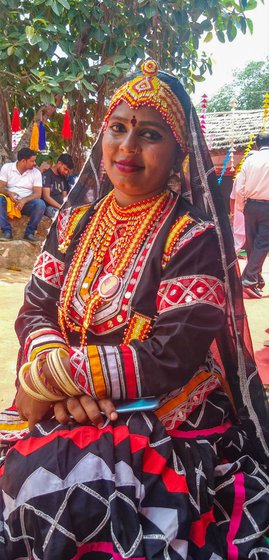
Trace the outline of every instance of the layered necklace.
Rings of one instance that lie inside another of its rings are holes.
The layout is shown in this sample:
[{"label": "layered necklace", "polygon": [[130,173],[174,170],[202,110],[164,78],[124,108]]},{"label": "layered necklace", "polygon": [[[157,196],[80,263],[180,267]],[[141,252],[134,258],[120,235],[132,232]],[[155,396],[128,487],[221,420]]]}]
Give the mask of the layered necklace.
[{"label": "layered necklace", "polygon": [[[145,239],[162,213],[170,196],[169,192],[164,192],[150,199],[123,208],[118,205],[113,191],[101,203],[97,211],[81,236],[79,243],[71,263],[61,295],[61,304],[58,314],[60,328],[68,345],[67,327],[72,331],[76,330],[81,333],[81,347],[86,344],[88,328],[92,325],[96,311],[106,302],[116,296],[120,289],[123,277],[134,257],[139,251]],[[77,288],[79,276],[90,251],[93,256],[87,276],[87,284],[88,296],[84,297],[85,309],[82,326],[79,326],[72,321],[71,316],[72,302]],[[98,286],[89,293],[96,274],[103,263],[108,250],[118,222],[122,223],[122,233],[114,252],[113,266],[111,272],[100,279]]]}]

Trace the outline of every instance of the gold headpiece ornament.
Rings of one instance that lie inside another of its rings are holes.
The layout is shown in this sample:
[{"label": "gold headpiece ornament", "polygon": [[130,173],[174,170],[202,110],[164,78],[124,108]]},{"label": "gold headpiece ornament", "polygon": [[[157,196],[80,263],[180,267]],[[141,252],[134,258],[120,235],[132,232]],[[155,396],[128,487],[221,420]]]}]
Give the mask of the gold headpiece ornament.
[{"label": "gold headpiece ornament", "polygon": [[106,130],[110,116],[117,106],[123,101],[127,103],[130,108],[135,109],[144,106],[152,107],[158,111],[171,129],[183,152],[188,152],[187,133],[187,128],[185,116],[181,103],[168,85],[157,77],[158,65],[154,60],[149,59],[141,65],[142,76],[137,76],[133,79],[123,84],[114,94],[105,117],[103,130]]}]

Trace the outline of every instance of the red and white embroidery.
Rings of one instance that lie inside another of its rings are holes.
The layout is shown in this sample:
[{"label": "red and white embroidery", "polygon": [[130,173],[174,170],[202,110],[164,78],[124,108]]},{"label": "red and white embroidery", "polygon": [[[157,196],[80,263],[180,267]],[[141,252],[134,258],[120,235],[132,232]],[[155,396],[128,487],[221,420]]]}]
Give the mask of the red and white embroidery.
[{"label": "red and white embroidery", "polygon": [[159,416],[159,418],[162,423],[167,431],[172,430],[177,428],[188,419],[189,415],[200,405],[205,402],[207,396],[213,392],[217,388],[221,386],[220,380],[216,376],[212,375],[209,379],[207,379],[196,387],[188,396],[187,400],[180,404],[163,416]]},{"label": "red and white embroidery", "polygon": [[59,245],[64,242],[66,228],[68,221],[72,212],[72,207],[66,209],[59,212],[57,220],[58,236],[58,241]]},{"label": "red and white embroidery", "polygon": [[33,270],[33,274],[44,281],[48,284],[56,288],[61,288],[63,283],[63,272],[65,267],[64,263],[57,259],[52,255],[46,251],[40,254],[36,262]]},{"label": "red and white embroidery", "polygon": [[89,377],[87,352],[86,348],[82,348],[70,347],[69,351],[70,363],[71,374],[73,379],[77,385],[82,391],[84,393],[92,394],[89,384]]},{"label": "red and white embroidery", "polygon": [[225,304],[224,286],[220,280],[212,276],[185,276],[164,281],[160,283],[156,301],[158,312],[161,313],[178,307],[193,305],[197,303],[205,303],[219,308],[224,310]]}]

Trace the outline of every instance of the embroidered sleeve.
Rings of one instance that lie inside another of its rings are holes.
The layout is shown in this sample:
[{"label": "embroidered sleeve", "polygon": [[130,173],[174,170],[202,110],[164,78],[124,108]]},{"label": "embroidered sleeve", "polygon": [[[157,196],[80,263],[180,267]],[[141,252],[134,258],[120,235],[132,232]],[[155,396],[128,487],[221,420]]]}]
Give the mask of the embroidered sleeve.
[{"label": "embroidered sleeve", "polygon": [[108,396],[115,400],[126,399],[133,399],[141,396],[141,388],[139,378],[139,371],[135,349],[130,345],[108,346],[91,345],[87,347],[70,349],[70,359],[71,373],[74,380],[81,391],[90,394],[95,398],[99,399]]},{"label": "embroidered sleeve", "polygon": [[[202,235],[196,236],[170,259],[164,271],[156,301],[157,315],[150,332],[148,323],[144,321],[132,327],[132,332],[121,345],[91,345],[86,348],[70,348],[71,375],[82,391],[90,394],[98,399],[107,396],[115,400],[136,398],[162,394],[179,388],[188,383],[194,374],[202,369],[207,369],[206,359],[211,343],[225,320],[224,308],[225,304],[222,270],[217,243],[212,229],[205,229]],[[146,330],[147,338],[143,339]]]},{"label": "embroidered sleeve", "polygon": [[157,309],[159,313],[163,313],[179,307],[186,307],[201,303],[216,307],[224,312],[225,308],[225,298],[223,282],[214,276],[205,275],[201,276],[191,275],[189,276],[183,276],[162,281],[159,288],[157,296]]}]

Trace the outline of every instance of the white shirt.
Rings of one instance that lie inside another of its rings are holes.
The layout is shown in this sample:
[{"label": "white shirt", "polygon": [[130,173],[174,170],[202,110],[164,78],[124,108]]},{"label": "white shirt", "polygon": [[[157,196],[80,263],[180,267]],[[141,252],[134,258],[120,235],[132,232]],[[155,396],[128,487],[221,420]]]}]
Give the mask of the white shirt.
[{"label": "white shirt", "polygon": [[269,147],[262,147],[260,150],[252,154],[250,158],[246,159],[242,166],[241,170],[237,177],[236,190],[236,205],[238,210],[243,211],[245,204],[248,199],[261,200],[269,200]]},{"label": "white shirt", "polygon": [[0,173],[0,181],[4,181],[7,185],[7,191],[16,194],[19,199],[29,196],[33,193],[33,187],[42,187],[42,176],[40,171],[35,168],[27,170],[22,174],[18,171],[17,167],[16,162],[11,162],[3,165]]}]

